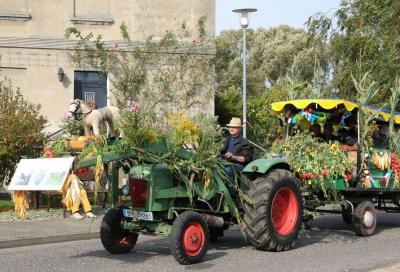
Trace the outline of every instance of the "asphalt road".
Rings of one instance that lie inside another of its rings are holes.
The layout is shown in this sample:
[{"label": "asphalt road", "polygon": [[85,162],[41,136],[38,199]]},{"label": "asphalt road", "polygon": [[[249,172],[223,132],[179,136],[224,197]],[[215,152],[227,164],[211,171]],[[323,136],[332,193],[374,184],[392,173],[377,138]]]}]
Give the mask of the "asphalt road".
[{"label": "asphalt road", "polygon": [[76,272],[105,271],[109,272],[136,271],[244,271],[308,271],[368,271],[400,264],[400,214],[393,214],[379,213],[377,230],[374,236],[366,238],[355,236],[351,227],[344,224],[339,215],[323,216],[314,220],[311,231],[303,232],[294,249],[286,252],[265,252],[254,250],[251,246],[246,244],[238,229],[228,230],[225,235],[219,242],[211,244],[209,251],[203,263],[189,266],[182,266],[176,263],[169,251],[169,244],[167,239],[159,237],[140,236],[138,243],[131,253],[120,255],[112,255],[104,250],[99,240],[90,240],[5,249],[0,250],[0,271],[39,271]]}]

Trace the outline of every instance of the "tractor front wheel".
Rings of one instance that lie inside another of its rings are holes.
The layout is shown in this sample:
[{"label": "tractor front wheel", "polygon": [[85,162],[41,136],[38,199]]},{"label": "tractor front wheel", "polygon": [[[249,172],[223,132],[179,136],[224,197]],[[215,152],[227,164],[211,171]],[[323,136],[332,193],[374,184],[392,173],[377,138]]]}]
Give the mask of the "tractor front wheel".
[{"label": "tractor front wheel", "polygon": [[281,169],[276,169],[267,174],[266,176],[258,178],[250,183],[250,188],[247,195],[253,200],[253,205],[247,204],[244,205],[244,216],[243,221],[245,225],[245,231],[256,248],[264,250],[273,250],[278,251],[287,250],[294,246],[295,241],[298,237],[299,231],[302,225],[303,209],[302,198],[296,177],[289,171]]},{"label": "tractor front wheel", "polygon": [[176,218],[172,226],[170,238],[170,248],[173,255],[178,263],[186,265],[201,262],[208,249],[209,237],[209,233],[207,224],[201,215],[192,211],[185,211]]},{"label": "tractor front wheel", "polygon": [[103,245],[106,250],[113,254],[118,254],[127,253],[133,248],[136,243],[138,238],[138,234],[121,228],[122,218],[123,220],[122,211],[119,209],[112,209],[107,212],[103,218],[100,229],[100,233],[101,241]]}]

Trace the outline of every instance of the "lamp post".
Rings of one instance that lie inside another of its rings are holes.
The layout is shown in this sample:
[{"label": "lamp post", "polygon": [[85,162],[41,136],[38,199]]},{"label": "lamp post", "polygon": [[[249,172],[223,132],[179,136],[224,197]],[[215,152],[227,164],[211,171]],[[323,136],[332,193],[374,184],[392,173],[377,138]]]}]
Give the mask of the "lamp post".
[{"label": "lamp post", "polygon": [[240,9],[236,9],[232,10],[232,12],[239,13],[240,19],[240,24],[243,30],[243,77],[242,84],[243,88],[242,92],[243,112],[243,137],[246,138],[247,130],[246,128],[247,124],[247,119],[246,92],[246,81],[247,77],[246,72],[246,55],[247,51],[246,46],[246,28],[248,27],[249,23],[249,13],[258,11],[256,10],[258,9],[250,8],[244,8]]}]

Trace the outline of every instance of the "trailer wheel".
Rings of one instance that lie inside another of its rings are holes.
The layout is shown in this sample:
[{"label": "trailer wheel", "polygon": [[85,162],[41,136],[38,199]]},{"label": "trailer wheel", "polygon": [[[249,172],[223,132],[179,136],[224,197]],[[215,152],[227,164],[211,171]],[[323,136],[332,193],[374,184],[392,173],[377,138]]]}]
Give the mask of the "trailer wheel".
[{"label": "trailer wheel", "polygon": [[370,201],[363,201],[356,207],[355,212],[354,225],[356,234],[360,236],[370,236],[374,233],[376,225],[376,211],[373,205]]},{"label": "trailer wheel", "polygon": [[251,243],[257,248],[263,250],[274,250],[278,251],[287,250],[294,246],[295,241],[298,237],[299,231],[302,225],[303,209],[302,199],[297,178],[289,171],[281,169],[272,170],[267,176],[257,178],[256,180],[250,183],[250,188],[248,192],[249,197],[253,200],[254,205],[244,204],[244,214],[243,221],[245,226],[245,230],[250,239]]},{"label": "trailer wheel", "polygon": [[207,224],[201,215],[192,211],[185,211],[176,218],[172,226],[170,238],[170,248],[173,255],[177,262],[186,265],[201,262],[208,249],[209,237],[209,233]]},{"label": "trailer wheel", "polygon": [[353,224],[354,222],[354,215],[351,210],[351,209],[346,208],[343,204],[342,207],[342,217],[343,221],[347,224]]},{"label": "trailer wheel", "polygon": [[127,253],[133,248],[136,243],[138,238],[138,234],[125,230],[121,229],[122,215],[121,209],[112,209],[107,212],[103,218],[100,229],[100,233],[101,241],[105,249],[112,254],[118,254]]}]

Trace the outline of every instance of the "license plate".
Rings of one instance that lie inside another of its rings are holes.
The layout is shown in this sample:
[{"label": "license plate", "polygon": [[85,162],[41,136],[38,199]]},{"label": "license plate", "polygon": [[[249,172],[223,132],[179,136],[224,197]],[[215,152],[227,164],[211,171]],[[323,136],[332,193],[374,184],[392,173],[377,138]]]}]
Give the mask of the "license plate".
[{"label": "license plate", "polygon": [[153,221],[153,214],[152,212],[148,212],[138,211],[127,209],[123,209],[123,213],[124,217],[129,217],[136,221],[136,220],[140,220]]}]

